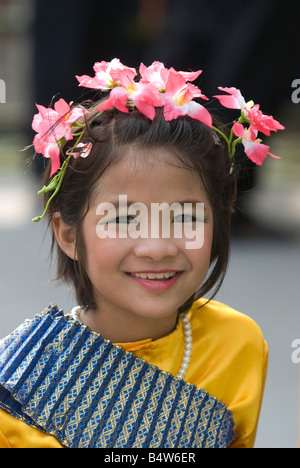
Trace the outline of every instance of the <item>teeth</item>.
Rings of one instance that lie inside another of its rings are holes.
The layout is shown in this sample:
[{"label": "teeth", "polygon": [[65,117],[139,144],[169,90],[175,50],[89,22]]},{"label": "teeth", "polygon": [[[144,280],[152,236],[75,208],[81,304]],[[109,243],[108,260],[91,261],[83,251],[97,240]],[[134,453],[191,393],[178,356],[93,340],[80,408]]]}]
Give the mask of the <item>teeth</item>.
[{"label": "teeth", "polygon": [[168,279],[174,276],[175,276],[176,272],[167,272],[165,273],[157,273],[159,274],[151,273],[133,273],[132,275],[138,278],[147,279],[152,279],[150,280],[159,279]]}]

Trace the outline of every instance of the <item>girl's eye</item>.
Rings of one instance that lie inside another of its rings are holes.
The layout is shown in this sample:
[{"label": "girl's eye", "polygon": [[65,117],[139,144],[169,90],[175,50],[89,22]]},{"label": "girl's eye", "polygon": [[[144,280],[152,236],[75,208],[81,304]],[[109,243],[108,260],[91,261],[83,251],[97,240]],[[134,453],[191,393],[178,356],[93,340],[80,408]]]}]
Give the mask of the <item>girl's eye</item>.
[{"label": "girl's eye", "polygon": [[196,222],[197,220],[195,216],[188,214],[180,214],[182,215],[175,216],[173,220],[173,222],[178,223],[189,223]]},{"label": "girl's eye", "polygon": [[125,224],[134,223],[135,221],[135,217],[133,216],[119,216],[115,218],[110,220],[109,223],[121,224]]}]

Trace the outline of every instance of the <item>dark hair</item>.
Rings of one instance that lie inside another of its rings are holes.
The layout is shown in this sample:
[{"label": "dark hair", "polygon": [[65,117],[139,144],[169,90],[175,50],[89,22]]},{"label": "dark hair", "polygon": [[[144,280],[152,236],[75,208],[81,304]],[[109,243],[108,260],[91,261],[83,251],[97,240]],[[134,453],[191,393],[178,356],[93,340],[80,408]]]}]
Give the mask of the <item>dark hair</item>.
[{"label": "dark hair", "polygon": [[[235,176],[227,152],[227,147],[214,131],[206,125],[185,115],[169,122],[165,121],[161,108],[156,110],[156,115],[153,121],[147,118],[136,109],[127,114],[114,109],[104,112],[97,116],[95,110],[99,104],[90,108],[90,121],[82,141],[92,143],[92,150],[88,157],[74,159],[67,170],[60,190],[49,205],[47,216],[51,227],[54,212],[60,212],[62,220],[76,229],[76,245],[78,260],[72,260],[61,250],[52,231],[52,252],[55,245],[57,246],[57,278],[74,284],[78,304],[91,308],[95,308],[93,289],[85,268],[85,248],[82,236],[82,224],[89,207],[95,186],[98,180],[109,167],[121,160],[125,148],[133,145],[140,148],[162,148],[171,149],[174,156],[173,163],[177,166],[190,169],[197,172],[201,178],[207,192],[213,212],[214,228],[210,271],[204,282],[191,298],[181,306],[180,311],[187,311],[195,300],[206,295],[213,289],[212,298],[221,286],[227,268],[229,257],[231,217],[236,194]],[[44,185],[50,182],[50,168],[47,167],[44,177]],[[61,163],[66,158],[65,154],[68,148],[67,144],[61,155]],[[45,204],[51,194],[45,193]]]}]

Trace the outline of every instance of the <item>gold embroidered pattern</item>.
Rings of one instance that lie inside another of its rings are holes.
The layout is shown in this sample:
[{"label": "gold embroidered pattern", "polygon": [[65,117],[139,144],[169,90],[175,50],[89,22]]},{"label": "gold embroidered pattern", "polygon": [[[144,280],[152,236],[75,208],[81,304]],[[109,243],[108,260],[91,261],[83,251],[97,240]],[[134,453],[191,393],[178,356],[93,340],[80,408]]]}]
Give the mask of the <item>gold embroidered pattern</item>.
[{"label": "gold embroidered pattern", "polygon": [[171,374],[164,372],[107,341],[81,324],[65,316],[53,305],[26,323],[0,343],[0,406],[28,424],[54,435],[66,447],[129,447],[170,448],[227,447],[234,438],[232,417],[226,406],[204,391],[179,379],[173,378]]}]

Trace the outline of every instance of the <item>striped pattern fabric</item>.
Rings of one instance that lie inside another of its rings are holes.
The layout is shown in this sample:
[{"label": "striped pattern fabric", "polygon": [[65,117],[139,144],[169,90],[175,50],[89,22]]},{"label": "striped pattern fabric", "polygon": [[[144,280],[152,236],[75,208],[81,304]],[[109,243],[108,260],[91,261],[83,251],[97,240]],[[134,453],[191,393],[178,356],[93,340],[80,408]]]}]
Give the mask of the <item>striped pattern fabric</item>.
[{"label": "striped pattern fabric", "polygon": [[0,406],[28,424],[54,436],[66,447],[115,448],[175,448],[226,447],[231,443],[234,437],[232,417],[226,406],[204,391],[191,384],[178,379],[111,343],[51,305],[45,311],[23,324],[0,343]]}]

